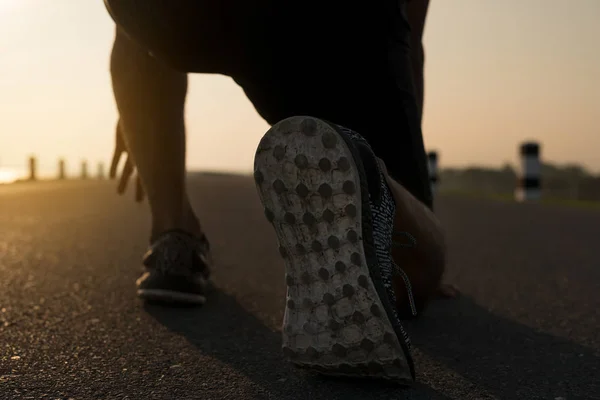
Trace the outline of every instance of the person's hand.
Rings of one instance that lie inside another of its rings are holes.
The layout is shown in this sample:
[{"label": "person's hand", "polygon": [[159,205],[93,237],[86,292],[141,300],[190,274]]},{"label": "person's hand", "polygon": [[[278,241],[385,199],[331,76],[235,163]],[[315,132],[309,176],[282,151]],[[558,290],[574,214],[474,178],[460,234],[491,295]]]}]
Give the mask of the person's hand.
[{"label": "person's hand", "polygon": [[[127,157],[121,175],[117,188],[117,193],[121,195],[125,192],[128,183],[135,169],[133,161],[127,151],[127,149],[121,129],[120,122],[119,120],[116,129],[116,142],[109,173],[110,179],[115,179],[117,175],[117,168],[120,160],[124,153]],[[136,189],[135,198],[136,202],[142,202],[145,196],[139,175],[136,175]]]}]

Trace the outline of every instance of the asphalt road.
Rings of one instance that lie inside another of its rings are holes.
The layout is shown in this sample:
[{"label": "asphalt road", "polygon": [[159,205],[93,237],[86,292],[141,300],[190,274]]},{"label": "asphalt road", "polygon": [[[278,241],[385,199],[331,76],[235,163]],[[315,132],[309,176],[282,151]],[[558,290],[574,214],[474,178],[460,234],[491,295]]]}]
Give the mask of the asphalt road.
[{"label": "asphalt road", "polygon": [[294,369],[281,358],[279,329],[284,301],[283,265],[279,258],[272,229],[265,221],[251,179],[238,176],[201,175],[189,179],[193,200],[211,240],[218,265],[208,305],[200,309],[173,309],[144,305],[136,298],[134,282],[141,271],[140,258],[146,248],[149,222],[147,205],[135,205],[131,194],[125,198],[114,195],[114,182],[80,182],[21,184],[0,187],[0,399],[278,399],[359,399],[600,399],[600,209],[582,209],[542,205],[524,205],[456,197],[440,197],[436,206],[448,232],[450,257],[448,280],[458,285],[464,294],[458,300],[438,300],[418,321],[407,324],[415,345],[418,382],[409,390],[379,383],[327,379]]}]

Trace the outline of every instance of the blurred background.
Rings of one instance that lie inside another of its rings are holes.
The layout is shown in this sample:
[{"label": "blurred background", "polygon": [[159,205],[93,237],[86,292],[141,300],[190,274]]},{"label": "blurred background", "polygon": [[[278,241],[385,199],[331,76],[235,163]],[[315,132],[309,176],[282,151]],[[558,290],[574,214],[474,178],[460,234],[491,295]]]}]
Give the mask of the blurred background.
[{"label": "blurred background", "polygon": [[[115,28],[101,0],[0,0],[0,183],[0,233],[0,400],[39,399],[198,399],[357,400],[405,398],[427,400],[508,399],[600,400],[600,273],[598,251],[600,232],[600,44],[600,0],[432,0],[425,30],[426,86],[423,130],[427,151],[438,153],[437,168],[430,167],[436,213],[447,233],[448,263],[444,281],[460,288],[459,299],[434,301],[420,318],[404,325],[412,339],[418,384],[402,392],[395,386],[323,379],[299,372],[282,359],[280,334],[287,288],[280,251],[251,177],[255,147],[268,127],[231,78],[215,75],[192,75],[187,107],[189,171],[211,172],[190,174],[188,188],[192,205],[210,241],[216,266],[208,304],[198,309],[163,308],[138,302],[135,289],[152,227],[150,207],[115,195],[116,183],[96,180],[100,164],[106,177],[114,146],[117,115],[110,82],[108,63]],[[9,183],[28,180],[30,159],[35,160],[38,181],[58,178],[61,159],[67,183]],[[524,141],[539,144],[541,167],[533,150],[520,159]],[[539,171],[541,175],[541,202],[519,201],[518,184],[523,200],[539,200]],[[79,181],[85,164],[88,179]]]},{"label": "blurred background", "polygon": [[[423,130],[427,149],[438,151],[440,190],[452,190],[509,193],[514,191],[519,143],[530,139],[541,143],[545,195],[600,199],[597,176],[600,172],[598,114],[600,110],[600,53],[598,49],[600,4],[597,0],[560,1],[556,0],[456,0],[432,2],[425,32],[426,60],[426,99]],[[111,91],[108,62],[115,28],[101,1],[53,0],[0,0],[0,182],[10,182],[28,176],[28,157],[36,156],[39,177],[55,177],[58,173],[58,159],[64,159],[66,175],[80,176],[82,160],[87,161],[90,176],[95,174],[99,162],[108,163],[113,150],[116,109]],[[246,173],[250,171],[255,147],[268,126],[258,115],[242,91],[230,78],[217,75],[194,75],[191,80],[187,109],[189,147],[187,161],[189,169]]]}]

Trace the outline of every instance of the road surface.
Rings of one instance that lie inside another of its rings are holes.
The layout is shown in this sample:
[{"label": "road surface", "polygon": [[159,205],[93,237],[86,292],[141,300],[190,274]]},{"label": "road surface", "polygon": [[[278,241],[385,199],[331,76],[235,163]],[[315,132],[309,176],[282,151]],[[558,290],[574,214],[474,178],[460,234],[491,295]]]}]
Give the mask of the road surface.
[{"label": "road surface", "polygon": [[115,183],[97,181],[6,185],[0,188],[0,399],[237,399],[325,399],[329,400],[408,399],[600,399],[600,209],[582,209],[543,205],[525,205],[457,197],[439,197],[437,210],[448,231],[450,260],[447,280],[458,285],[464,293],[460,299],[436,301],[418,321],[406,325],[414,341],[418,381],[410,390],[379,383],[327,379],[294,369],[280,357],[279,325],[282,318],[284,298],[283,266],[278,254],[272,229],[265,221],[250,177],[204,174],[190,177],[191,196],[213,245],[217,268],[214,273],[215,289],[202,309],[173,309],[144,305],[136,298],[134,282],[141,271],[140,258],[146,247],[149,228],[148,206],[134,204],[132,192],[125,198],[115,195]]}]

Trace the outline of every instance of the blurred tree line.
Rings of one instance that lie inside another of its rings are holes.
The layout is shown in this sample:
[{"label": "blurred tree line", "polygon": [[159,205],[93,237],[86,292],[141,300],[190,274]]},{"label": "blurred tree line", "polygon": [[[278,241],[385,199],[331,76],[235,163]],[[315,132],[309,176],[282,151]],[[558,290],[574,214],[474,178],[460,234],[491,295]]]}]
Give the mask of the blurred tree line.
[{"label": "blurred tree line", "polygon": [[[439,187],[441,191],[462,191],[490,195],[512,195],[515,189],[518,175],[516,170],[508,163],[499,169],[472,167],[462,169],[450,168],[439,170]],[[546,198],[564,199],[569,200],[600,201],[600,175],[594,175],[590,173],[583,167],[576,164],[558,165],[543,163],[541,171],[542,196]]]}]

